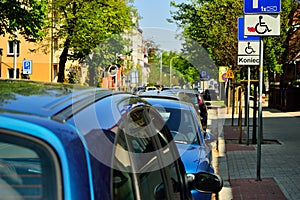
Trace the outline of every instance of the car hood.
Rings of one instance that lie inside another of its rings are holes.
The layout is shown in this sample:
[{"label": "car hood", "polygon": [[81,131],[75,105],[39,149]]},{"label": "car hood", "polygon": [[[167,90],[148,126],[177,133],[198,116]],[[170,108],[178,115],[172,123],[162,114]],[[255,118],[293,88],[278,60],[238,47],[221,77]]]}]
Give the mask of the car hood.
[{"label": "car hood", "polygon": [[193,144],[184,144],[176,143],[176,145],[180,154],[182,162],[184,163],[184,168],[185,166],[186,173],[196,173],[200,171],[210,171],[210,167],[211,165],[209,157],[210,156],[210,152],[209,148],[208,148]]}]

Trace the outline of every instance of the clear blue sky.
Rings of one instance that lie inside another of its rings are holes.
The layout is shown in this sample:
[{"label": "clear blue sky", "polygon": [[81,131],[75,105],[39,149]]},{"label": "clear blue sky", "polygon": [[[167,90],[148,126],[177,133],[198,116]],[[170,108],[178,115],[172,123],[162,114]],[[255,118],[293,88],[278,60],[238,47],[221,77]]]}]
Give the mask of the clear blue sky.
[{"label": "clear blue sky", "polygon": [[[162,49],[167,50],[180,50],[180,42],[175,38],[175,34],[178,33],[176,25],[171,23],[167,22],[167,18],[171,18],[170,11],[172,9],[170,6],[170,0],[135,0],[134,6],[138,9],[138,12],[142,19],[140,19],[139,23],[140,27],[143,31],[143,35],[144,39],[150,39],[154,41],[159,44]],[[176,2],[184,2],[184,0],[176,0]]]},{"label": "clear blue sky", "polygon": [[176,26],[173,24],[167,22],[166,20],[167,18],[171,18],[170,13],[170,8],[171,10],[170,4],[170,0],[135,0],[134,6],[138,9],[139,15],[143,18],[139,21],[140,23],[140,27],[142,28],[157,27],[169,29],[176,31]]}]

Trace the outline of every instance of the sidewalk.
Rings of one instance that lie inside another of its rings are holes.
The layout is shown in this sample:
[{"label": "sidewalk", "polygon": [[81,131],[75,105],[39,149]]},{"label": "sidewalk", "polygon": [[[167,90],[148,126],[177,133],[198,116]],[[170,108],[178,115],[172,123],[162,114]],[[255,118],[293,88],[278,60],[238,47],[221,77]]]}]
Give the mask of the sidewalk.
[{"label": "sidewalk", "polygon": [[[250,126],[250,137],[249,145],[246,145],[247,131],[247,126],[242,126],[242,143],[239,145],[239,133],[237,115],[234,115],[234,126],[232,126],[232,115],[224,108],[211,110],[212,114],[211,124],[209,128],[211,133],[218,133],[218,139],[214,151],[214,163],[217,173],[223,178],[224,186],[219,195],[219,200],[241,200],[250,199],[257,200],[274,199],[278,200],[295,199],[300,199],[300,189],[299,185],[300,179],[300,170],[296,162],[300,163],[299,154],[295,151],[300,140],[300,134],[298,134],[300,126],[300,112],[283,112],[273,109],[264,108],[262,113],[263,117],[263,128],[264,142],[261,146],[261,165],[257,164],[257,145],[252,143],[251,137],[253,130]],[[285,131],[289,130],[288,134],[284,135]],[[250,113],[250,125],[252,118]],[[257,175],[260,169],[260,176]],[[260,177],[262,180],[256,180]]]}]

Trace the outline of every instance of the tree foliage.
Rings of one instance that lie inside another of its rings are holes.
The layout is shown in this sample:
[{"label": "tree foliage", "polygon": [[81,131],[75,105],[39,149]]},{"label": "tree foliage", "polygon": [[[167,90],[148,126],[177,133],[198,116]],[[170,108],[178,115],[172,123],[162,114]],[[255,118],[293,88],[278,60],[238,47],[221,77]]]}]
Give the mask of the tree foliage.
[{"label": "tree foliage", "polygon": [[[264,62],[265,68],[269,73],[270,74],[274,72],[277,73],[281,74],[283,72],[282,69],[282,65],[283,65],[290,62],[290,61],[287,55],[289,50],[288,45],[289,47],[289,39],[290,41],[289,31],[290,27],[289,22],[292,18],[291,18],[294,12],[296,7],[295,3],[289,0],[282,0],[281,3],[281,10],[280,17],[281,19],[280,36],[272,37],[267,37],[263,38],[264,46]],[[269,74],[270,78],[273,78],[270,76]]]},{"label": "tree foliage", "polygon": [[[146,42],[146,46],[148,50],[148,57],[149,63],[155,65],[154,69],[151,69],[150,77],[155,80],[159,80],[159,69],[157,70],[160,60],[160,53],[162,53],[162,65],[167,67],[163,67],[163,71],[168,68],[172,65],[173,72],[177,77],[171,79],[174,84],[186,85],[186,84],[190,85],[200,78],[199,75],[199,70],[203,70],[211,67],[213,63],[209,56],[206,52],[199,44],[189,40],[187,38],[185,43],[183,44],[185,48],[182,49],[182,53],[170,51],[170,52],[160,50],[160,47],[155,42],[150,40]],[[162,81],[169,84],[169,75]],[[207,68],[204,66],[206,64]],[[169,73],[168,71],[165,73]]]},{"label": "tree foliage", "polygon": [[[171,51],[170,52],[161,50],[151,55],[151,60],[150,65],[151,71],[149,74],[149,84],[152,85],[156,85],[158,84],[163,86],[167,86],[174,85],[189,85],[194,82],[194,68],[191,68],[188,64],[187,60],[184,59],[179,53]],[[160,84],[160,74],[162,71],[162,81]],[[160,58],[162,62],[161,64],[163,65],[160,66]],[[162,67],[161,72],[159,67]],[[162,60],[161,58],[160,56],[162,56]],[[170,72],[171,69],[171,74]],[[170,80],[171,77],[171,82]]]},{"label": "tree foliage", "polygon": [[93,49],[91,54],[85,58],[84,63],[88,65],[88,74],[89,85],[92,86],[98,86],[101,75],[100,73],[104,73],[111,65],[116,65],[120,66],[123,64],[124,60],[117,56],[121,54],[128,55],[130,55],[131,51],[126,50],[124,46],[128,46],[129,42],[129,41],[125,39],[120,35],[116,35],[100,43],[97,47]]},{"label": "tree foliage", "polygon": [[58,82],[64,82],[64,74],[65,64],[67,60],[83,60],[95,47],[115,34],[119,34],[130,28],[133,24],[131,18],[133,7],[129,5],[129,2],[125,0],[93,0],[89,1],[79,0],[53,0],[53,6],[55,25],[55,37],[59,38],[62,42],[62,46],[63,50],[60,56]]},{"label": "tree foliage", "polygon": [[217,0],[205,1],[193,0],[189,3],[183,3],[177,4],[173,2],[172,5],[178,9],[178,11],[172,14],[173,19],[179,27],[183,28],[183,35],[198,43],[210,54],[210,56],[218,66],[226,66],[235,65],[237,57],[237,18],[243,15],[242,3],[241,1],[231,0]]},{"label": "tree foliage", "polygon": [[13,38],[17,38],[17,34],[23,35],[26,38],[30,38],[35,40],[39,40],[43,38],[47,32],[42,28],[47,24],[48,4],[48,0],[28,0],[24,1],[14,0],[0,0],[0,35],[4,36],[7,34],[11,35]]},{"label": "tree foliage", "polygon": [[[243,70],[243,66],[237,66],[238,39],[237,36],[238,29],[237,22],[239,17],[243,17],[243,1],[231,0],[192,0],[187,3],[178,3],[172,2],[172,6],[177,10],[173,12],[171,21],[176,23],[179,27],[183,29],[183,35],[198,43],[207,51],[217,66],[231,66],[236,72],[240,72]],[[294,8],[293,2],[289,0],[281,0],[281,35],[277,37],[264,37],[264,65],[268,70],[280,72],[282,64],[286,62],[284,55],[287,43],[286,32],[288,30],[287,23]]]}]

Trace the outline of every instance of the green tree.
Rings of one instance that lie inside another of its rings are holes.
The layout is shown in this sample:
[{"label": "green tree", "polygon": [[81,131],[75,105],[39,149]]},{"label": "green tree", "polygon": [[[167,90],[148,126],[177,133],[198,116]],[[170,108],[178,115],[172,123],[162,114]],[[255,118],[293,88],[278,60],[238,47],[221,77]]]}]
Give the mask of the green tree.
[{"label": "green tree", "polygon": [[68,83],[73,84],[80,84],[81,80],[80,81],[81,75],[80,68],[77,66],[75,66],[71,68],[68,74]]},{"label": "green tree", "polygon": [[55,24],[56,24],[54,32],[56,37],[62,42],[62,52],[60,56],[58,79],[58,82],[64,82],[64,77],[65,65],[68,59],[82,61],[95,47],[115,34],[119,34],[130,28],[133,24],[131,17],[134,12],[133,8],[127,0],[106,0],[108,1],[98,0],[85,1],[81,0],[56,0],[52,2],[53,7]]},{"label": "green tree", "polygon": [[[198,43],[207,51],[217,66],[231,66],[235,73],[235,74],[243,71],[245,69],[241,66],[237,66],[238,39],[237,36],[238,29],[237,22],[238,18],[243,16],[243,1],[229,0],[192,0],[188,3],[178,3],[172,2],[172,6],[177,10],[173,12],[170,21],[176,23],[179,27],[183,29],[183,35]],[[286,48],[286,30],[288,30],[287,23],[294,9],[293,2],[290,0],[281,0],[281,35],[277,37],[268,37],[264,38],[264,66],[270,71],[281,72],[281,65],[286,62],[283,55]]]},{"label": "green tree", "polygon": [[[160,49],[159,53],[157,48],[156,54],[152,55],[151,58],[151,71],[149,75],[149,84],[152,85],[158,84],[160,80],[160,53],[162,53],[162,85],[167,86],[170,84],[170,65],[172,65],[172,81],[171,81],[173,85],[183,85],[188,83],[189,82],[193,82],[193,72],[194,68],[192,69],[190,68],[190,64],[179,54],[175,52],[161,51]],[[171,62],[172,59],[172,64]]]},{"label": "green tree", "polygon": [[0,0],[0,35],[4,35],[9,34],[15,38],[17,37],[17,34],[23,35],[26,38],[30,38],[34,40],[41,40],[47,32],[42,28],[45,27],[47,23],[48,4],[48,0],[28,0],[24,1],[16,0]]},{"label": "green tree", "polygon": [[290,62],[289,49],[289,42],[292,36],[291,33],[294,29],[289,22],[293,20],[293,15],[297,7],[295,2],[288,0],[281,0],[281,10],[280,14],[281,22],[280,32],[280,36],[272,37],[267,37],[263,38],[264,46],[264,70],[268,72],[267,77],[269,78],[269,82],[273,81],[274,73],[283,74],[282,66],[285,64]]},{"label": "green tree", "polygon": [[201,46],[195,41],[189,38],[186,38],[184,44],[183,42],[182,57],[186,59],[186,64],[181,66],[187,66],[191,69],[189,69],[191,76],[188,80],[199,81],[200,77],[200,71],[206,71],[211,78],[213,79],[217,79],[218,73],[218,69],[215,64],[209,52]]},{"label": "green tree", "polygon": [[92,86],[98,86],[101,78],[101,76],[100,72],[103,71],[101,72],[107,71],[110,65],[116,65],[120,66],[123,64],[124,60],[120,59],[121,58],[117,56],[121,54],[128,55],[130,55],[131,51],[126,51],[125,47],[129,45],[129,41],[125,39],[120,35],[114,35],[114,36],[100,43],[97,47],[93,49],[91,54],[85,58],[84,62],[87,66],[88,64],[88,74],[89,85]]},{"label": "green tree", "polygon": [[198,43],[208,52],[217,66],[225,66],[236,65],[237,53],[237,18],[243,15],[242,1],[230,0],[217,0],[205,1],[193,0],[189,3],[183,3],[177,4],[173,1],[172,5],[178,10],[172,14],[173,19],[179,27],[183,28],[183,35],[188,38]]}]

